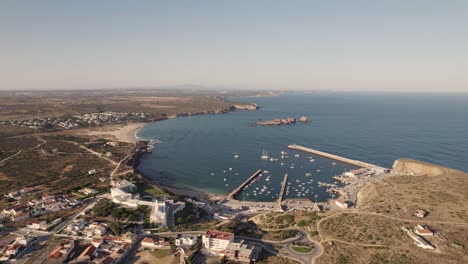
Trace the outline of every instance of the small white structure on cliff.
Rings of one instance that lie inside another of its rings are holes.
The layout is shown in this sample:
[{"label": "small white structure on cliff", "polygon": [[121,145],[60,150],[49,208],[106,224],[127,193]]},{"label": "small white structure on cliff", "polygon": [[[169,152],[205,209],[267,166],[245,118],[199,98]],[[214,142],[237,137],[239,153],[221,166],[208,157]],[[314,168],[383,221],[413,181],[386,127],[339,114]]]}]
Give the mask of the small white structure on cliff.
[{"label": "small white structure on cliff", "polygon": [[[185,207],[185,203],[176,203],[172,200],[168,200],[158,201],[156,198],[151,201],[147,201],[139,199],[138,195],[134,195],[130,192],[136,191],[136,186],[132,183],[126,180],[116,182],[112,182],[113,187],[111,190],[112,202],[120,204],[130,207],[135,208],[140,205],[144,205],[148,206],[151,210],[150,217],[150,222],[158,224],[164,227],[168,226],[168,217],[172,218],[175,213],[181,210]],[[171,210],[170,215],[168,215],[168,210],[169,206]]]}]

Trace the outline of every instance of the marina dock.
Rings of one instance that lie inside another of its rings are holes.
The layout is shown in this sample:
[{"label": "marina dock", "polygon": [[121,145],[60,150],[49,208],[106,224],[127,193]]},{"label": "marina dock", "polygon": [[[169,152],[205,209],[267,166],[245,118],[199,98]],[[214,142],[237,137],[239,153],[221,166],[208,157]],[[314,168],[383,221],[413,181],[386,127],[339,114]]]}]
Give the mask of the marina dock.
[{"label": "marina dock", "polygon": [[232,199],[235,199],[237,195],[241,192],[244,187],[248,184],[257,176],[261,173],[263,172],[261,171],[263,170],[259,169],[246,180],[236,188],[227,194],[226,198],[224,198],[228,200]]},{"label": "marina dock", "polygon": [[302,151],[320,156],[353,165],[355,166],[369,169],[382,171],[382,172],[386,170],[387,169],[373,164],[372,164],[357,160],[355,160],[340,156],[325,152],[293,144],[288,146],[289,149],[299,150]]},{"label": "marina dock", "polygon": [[285,174],[284,178],[281,184],[281,188],[280,193],[278,199],[278,204],[279,210],[283,211],[281,204],[283,199],[284,193],[287,186],[287,184],[288,174]]}]

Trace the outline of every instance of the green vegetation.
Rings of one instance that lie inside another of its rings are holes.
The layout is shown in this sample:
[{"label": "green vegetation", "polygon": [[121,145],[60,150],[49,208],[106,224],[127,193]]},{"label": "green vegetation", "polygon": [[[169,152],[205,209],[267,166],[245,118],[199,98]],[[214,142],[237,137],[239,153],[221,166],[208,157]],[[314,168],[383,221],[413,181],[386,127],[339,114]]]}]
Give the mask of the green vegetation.
[{"label": "green vegetation", "polygon": [[292,250],[296,251],[294,252],[303,253],[308,253],[312,251],[313,247],[311,246],[298,246],[294,245],[290,247],[292,248]]},{"label": "green vegetation", "polygon": [[164,197],[168,197],[169,195],[167,192],[160,188],[152,184],[147,182],[142,181],[140,182],[136,182],[135,184],[137,187],[137,191],[140,195],[141,196]]},{"label": "green vegetation", "polygon": [[153,253],[156,257],[161,258],[165,257],[171,254],[172,253],[172,249],[161,249],[153,251]]},{"label": "green vegetation", "polygon": [[138,206],[136,210],[127,209],[120,206],[107,199],[103,199],[96,203],[93,209],[95,216],[102,217],[106,217],[111,216],[117,219],[123,219],[133,221],[141,220],[141,215],[148,214],[149,212],[149,207],[142,205]]},{"label": "green vegetation", "polygon": [[296,236],[296,232],[295,231],[287,230],[282,230],[278,231],[268,231],[263,237],[263,239],[277,241],[282,241]]},{"label": "green vegetation", "polygon": [[311,231],[310,232],[310,236],[313,237],[319,235],[319,232],[315,230]]}]

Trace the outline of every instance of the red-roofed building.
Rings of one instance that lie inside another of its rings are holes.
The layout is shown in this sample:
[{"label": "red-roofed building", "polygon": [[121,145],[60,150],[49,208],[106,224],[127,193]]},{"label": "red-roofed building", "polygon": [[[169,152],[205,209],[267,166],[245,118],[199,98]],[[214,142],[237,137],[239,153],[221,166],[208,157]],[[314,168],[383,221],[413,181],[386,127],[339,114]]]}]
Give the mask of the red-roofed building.
[{"label": "red-roofed building", "polygon": [[14,215],[11,217],[12,221],[19,221],[27,219],[30,217],[29,213],[19,213],[21,214]]},{"label": "red-roofed building", "polygon": [[116,262],[116,259],[115,259],[111,257],[107,257],[101,261],[100,264],[112,264]]},{"label": "red-roofed building", "polygon": [[86,257],[90,259],[93,257],[94,257],[95,253],[96,253],[97,249],[95,246],[91,245],[89,246],[80,254],[79,258],[84,258]]},{"label": "red-roofed building", "polygon": [[226,249],[230,242],[234,241],[234,235],[235,234],[231,233],[210,230],[206,232],[206,234],[202,236],[202,242],[204,247],[209,250],[218,251],[222,251]]},{"label": "red-roofed building", "polygon": [[415,232],[416,234],[422,236],[429,236],[433,235],[433,233],[429,228],[419,225],[417,227],[416,225]]}]

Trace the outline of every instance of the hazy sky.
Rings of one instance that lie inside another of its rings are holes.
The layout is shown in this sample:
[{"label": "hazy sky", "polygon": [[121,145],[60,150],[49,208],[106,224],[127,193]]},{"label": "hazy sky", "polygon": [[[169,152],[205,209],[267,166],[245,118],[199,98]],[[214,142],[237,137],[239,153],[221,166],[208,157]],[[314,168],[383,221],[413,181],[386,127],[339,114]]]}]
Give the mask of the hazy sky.
[{"label": "hazy sky", "polygon": [[468,1],[429,0],[349,1],[237,1],[117,1],[77,1],[18,0],[0,2],[0,89],[70,89],[128,87],[152,87],[191,84],[220,87],[251,88],[339,90],[468,92]]}]

